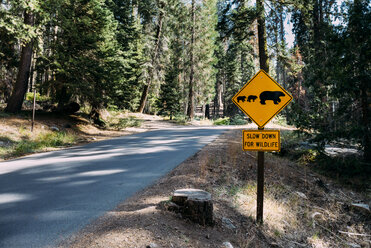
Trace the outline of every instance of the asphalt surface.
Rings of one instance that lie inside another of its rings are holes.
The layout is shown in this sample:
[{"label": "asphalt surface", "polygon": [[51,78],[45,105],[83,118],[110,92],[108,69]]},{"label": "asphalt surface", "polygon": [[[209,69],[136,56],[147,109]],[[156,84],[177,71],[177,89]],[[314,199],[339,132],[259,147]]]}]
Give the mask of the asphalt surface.
[{"label": "asphalt surface", "polygon": [[170,171],[226,130],[222,128],[201,128],[179,128],[153,131],[112,139],[64,150],[33,155],[19,159],[0,163],[0,247],[8,248],[15,247],[53,247],[106,212],[113,209],[122,201],[139,191]]}]

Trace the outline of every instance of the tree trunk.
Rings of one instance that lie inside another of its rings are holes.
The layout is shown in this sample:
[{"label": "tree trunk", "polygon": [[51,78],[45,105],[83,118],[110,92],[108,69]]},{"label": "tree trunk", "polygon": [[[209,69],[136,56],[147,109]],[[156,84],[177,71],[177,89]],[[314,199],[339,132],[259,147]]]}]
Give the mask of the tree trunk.
[{"label": "tree trunk", "polygon": [[216,86],[216,93],[214,99],[214,111],[213,118],[219,118],[219,114],[221,106],[221,84],[218,79]]},{"label": "tree trunk", "polygon": [[146,85],[144,86],[138,110],[139,113],[143,113],[144,108],[146,103],[150,87],[151,86],[154,73],[154,70],[158,54],[161,39],[164,14],[163,7],[164,9],[164,3],[160,1],[159,6],[160,10],[159,11],[159,15],[157,28],[155,40],[155,46],[153,52],[151,61],[152,67],[149,68],[149,70],[148,77],[146,81]]},{"label": "tree trunk", "polygon": [[57,109],[58,111],[62,111],[67,103],[70,101],[70,96],[71,96],[68,92],[68,90],[66,86],[64,84],[59,91],[57,91],[56,95],[58,100],[58,104]]},{"label": "tree trunk", "polygon": [[362,115],[362,125],[364,129],[363,144],[363,148],[364,152],[363,156],[365,161],[371,161],[371,138],[370,140],[371,127],[369,117],[369,106],[367,92],[367,86],[368,82],[364,82],[366,83],[363,83],[363,88],[361,91],[361,95]]},{"label": "tree trunk", "polygon": [[[285,38],[284,34],[285,32],[284,27],[283,12],[283,8],[281,5],[279,8],[279,12],[280,30],[280,35],[281,51],[285,49]],[[280,64],[280,67],[281,81],[284,88],[286,87],[286,77],[285,66],[282,59],[279,60]]]},{"label": "tree trunk", "polygon": [[188,105],[187,114],[188,118],[192,120],[194,117],[194,81],[194,53],[195,33],[195,0],[192,0],[192,6],[191,10],[192,20],[192,31],[191,38],[190,57],[190,67],[191,65],[190,72],[189,90]]},{"label": "tree trunk", "polygon": [[210,119],[210,105],[208,104],[206,104],[205,109],[205,118]]},{"label": "tree trunk", "polygon": [[213,215],[213,204],[211,194],[205,191],[198,189],[186,188],[188,189],[179,189],[174,192],[171,201],[176,204],[177,208],[176,209],[181,213],[182,217],[190,220],[203,226],[207,225],[211,226],[214,224]]},{"label": "tree trunk", "polygon": [[34,92],[35,84],[35,75],[34,75],[35,73],[36,59],[34,55],[33,58],[30,60],[32,61],[31,64],[29,84],[29,92]]},{"label": "tree trunk", "polygon": [[[16,82],[12,92],[12,94],[5,109],[6,112],[15,113],[21,110],[25,95],[27,91],[28,84],[28,80],[30,75],[30,68],[32,57],[32,41],[29,42],[22,47],[20,62]],[[24,24],[33,26],[34,22],[34,18],[33,14],[29,13],[26,10],[24,13]]]},{"label": "tree trunk", "polygon": [[264,5],[263,0],[257,0],[256,3],[257,8],[258,12],[258,20],[257,18],[258,26],[258,34],[259,54],[259,58],[260,68],[264,70],[267,73],[269,73],[269,65],[267,48],[266,31],[265,22],[264,9]]},{"label": "tree trunk", "polygon": [[106,123],[101,119],[100,111],[101,107],[100,108],[99,104],[92,104],[92,108],[90,114],[89,114],[94,123],[100,127],[105,127]]},{"label": "tree trunk", "polygon": [[274,28],[274,32],[275,44],[276,62],[276,80],[279,84],[280,82],[280,77],[281,67],[280,54],[281,48],[278,35],[278,29],[279,29],[277,25],[275,25]]},{"label": "tree trunk", "polygon": [[[259,55],[260,69],[263,69],[267,73],[269,73],[269,66],[267,48],[266,31],[265,24],[264,9],[264,5],[263,0],[256,0],[256,4],[258,12],[258,33]],[[263,211],[264,189],[264,152],[260,151],[258,153],[258,158],[257,193],[257,222],[261,224],[263,223]]]}]

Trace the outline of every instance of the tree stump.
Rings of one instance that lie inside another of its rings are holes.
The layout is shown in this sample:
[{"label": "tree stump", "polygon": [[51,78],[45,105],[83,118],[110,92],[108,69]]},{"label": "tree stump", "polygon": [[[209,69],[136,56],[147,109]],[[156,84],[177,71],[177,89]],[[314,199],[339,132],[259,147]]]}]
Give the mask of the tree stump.
[{"label": "tree stump", "polygon": [[179,189],[174,192],[172,197],[172,201],[180,207],[179,209],[181,214],[183,218],[187,218],[196,223],[198,223],[204,226],[207,225],[213,225],[213,205],[211,197],[211,194],[205,191],[198,189]]}]

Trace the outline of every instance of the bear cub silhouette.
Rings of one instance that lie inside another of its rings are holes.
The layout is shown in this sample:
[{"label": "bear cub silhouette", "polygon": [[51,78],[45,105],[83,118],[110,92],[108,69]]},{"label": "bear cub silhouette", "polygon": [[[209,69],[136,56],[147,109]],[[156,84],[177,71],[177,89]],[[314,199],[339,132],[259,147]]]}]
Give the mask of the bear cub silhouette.
[{"label": "bear cub silhouette", "polygon": [[284,97],[286,95],[283,92],[279,91],[265,91],[261,93],[259,97],[260,99],[260,103],[263,105],[265,105],[267,100],[272,100],[276,105],[281,101],[280,97]]},{"label": "bear cub silhouette", "polygon": [[248,98],[248,102],[251,102],[251,99],[254,103],[257,98],[257,96],[253,95],[249,95]]},{"label": "bear cub silhouette", "polygon": [[239,101],[245,102],[246,98],[246,96],[238,96],[237,98],[237,102],[241,102]]}]

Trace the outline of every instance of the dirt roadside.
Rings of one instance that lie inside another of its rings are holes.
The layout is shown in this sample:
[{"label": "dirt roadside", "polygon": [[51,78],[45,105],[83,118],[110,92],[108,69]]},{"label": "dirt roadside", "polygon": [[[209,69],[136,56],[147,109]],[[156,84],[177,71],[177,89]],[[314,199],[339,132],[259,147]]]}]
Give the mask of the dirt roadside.
[{"label": "dirt roadside", "polygon": [[[201,247],[255,247],[371,247],[371,221],[369,212],[364,212],[351,206],[355,202],[367,202],[370,198],[370,194],[353,192],[338,185],[304,167],[266,152],[264,219],[264,225],[258,226],[255,222],[256,200],[256,154],[252,152],[243,152],[241,148],[241,130],[235,129],[227,132],[151,186],[131,197],[59,246],[76,248],[89,247]],[[204,227],[183,219],[177,214],[163,210],[160,206],[161,201],[168,201],[173,191],[181,188],[198,188],[211,192],[213,197],[215,226],[211,227]]]},{"label": "dirt roadside", "polygon": [[[123,113],[117,112],[113,114],[107,111],[103,111],[102,117],[108,122],[106,128],[100,128],[93,124],[91,120],[86,116],[81,115],[63,115],[55,113],[41,112],[37,113],[33,131],[31,133],[31,112],[23,112],[17,115],[9,115],[3,112],[0,116],[0,162],[6,160],[16,158],[34,153],[53,151],[94,142],[137,133],[159,129],[174,128],[184,126],[168,120],[164,120],[161,116],[133,113]],[[208,126],[212,125],[212,121],[204,120],[194,120],[186,124],[189,126]],[[35,143],[43,141],[48,144],[36,147]],[[121,121],[127,121],[132,122],[129,124],[119,125]],[[243,126],[247,128],[254,128],[253,124]],[[233,127],[238,129],[238,126]]]},{"label": "dirt roadside", "polygon": [[[11,159],[30,154],[35,153],[58,150],[66,148],[121,136],[129,135],[141,132],[144,132],[156,129],[171,128],[178,126],[177,124],[164,120],[160,116],[132,113],[121,114],[115,117],[115,121],[122,119],[129,119],[138,121],[138,126],[132,127],[114,128],[110,127],[106,128],[99,128],[91,123],[88,118],[76,115],[64,115],[49,113],[41,113],[37,114],[33,132],[31,132],[31,120],[30,113],[25,113],[18,115],[4,115],[0,117],[0,162],[6,159]],[[22,152],[21,154],[12,154],[12,146],[25,140],[32,141],[38,141],[40,138],[52,133],[63,133],[74,138],[71,143],[65,143],[58,146],[49,147],[47,146],[36,150]],[[114,119],[107,113],[105,117],[108,119]]]}]

